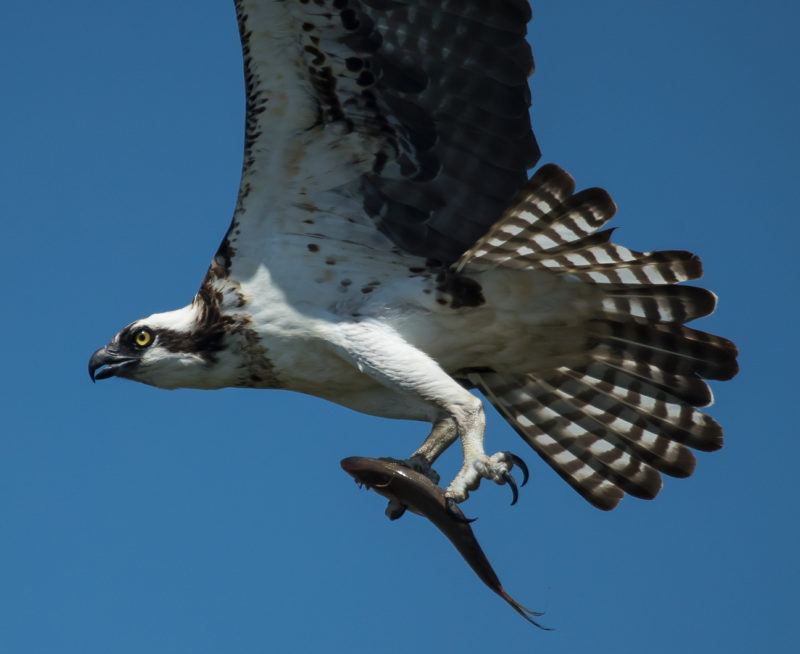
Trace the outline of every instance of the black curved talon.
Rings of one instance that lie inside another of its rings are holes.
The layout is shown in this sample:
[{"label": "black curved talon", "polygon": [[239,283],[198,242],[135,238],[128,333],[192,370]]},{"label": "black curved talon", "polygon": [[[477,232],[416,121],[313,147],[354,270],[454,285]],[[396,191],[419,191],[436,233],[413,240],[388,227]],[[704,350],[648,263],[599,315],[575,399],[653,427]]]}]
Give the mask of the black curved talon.
[{"label": "black curved talon", "polygon": [[467,518],[463,513],[456,502],[451,497],[445,497],[445,506],[447,513],[455,520],[467,524],[474,522],[478,518]]},{"label": "black curved talon", "polygon": [[517,502],[518,498],[518,490],[517,485],[513,477],[508,471],[503,473],[502,478],[511,488],[513,497],[512,499],[511,506],[513,506]]},{"label": "black curved talon", "polygon": [[528,482],[529,478],[529,470],[523,459],[516,455],[512,453],[508,452],[508,456],[512,459],[513,463],[518,466],[523,473],[523,480],[520,486],[524,486]]}]

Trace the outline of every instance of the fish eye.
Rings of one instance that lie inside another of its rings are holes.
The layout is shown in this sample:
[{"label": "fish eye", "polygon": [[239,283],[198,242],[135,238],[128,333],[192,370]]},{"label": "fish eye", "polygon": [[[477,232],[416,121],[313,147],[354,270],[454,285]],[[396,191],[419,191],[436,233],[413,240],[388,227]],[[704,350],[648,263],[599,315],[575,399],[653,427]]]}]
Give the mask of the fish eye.
[{"label": "fish eye", "polygon": [[141,329],[134,334],[133,339],[136,346],[143,348],[149,346],[152,342],[153,338],[152,334],[149,330],[145,329]]}]

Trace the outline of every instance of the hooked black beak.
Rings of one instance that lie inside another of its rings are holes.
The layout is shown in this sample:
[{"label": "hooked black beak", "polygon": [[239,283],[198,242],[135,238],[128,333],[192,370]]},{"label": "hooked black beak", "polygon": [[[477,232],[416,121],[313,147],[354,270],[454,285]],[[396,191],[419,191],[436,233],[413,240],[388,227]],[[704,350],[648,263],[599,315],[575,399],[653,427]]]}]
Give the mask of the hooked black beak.
[{"label": "hooked black beak", "polygon": [[114,376],[121,376],[121,372],[138,362],[138,358],[124,355],[106,346],[95,351],[89,361],[88,368],[89,374],[93,382],[99,379],[105,379]]}]

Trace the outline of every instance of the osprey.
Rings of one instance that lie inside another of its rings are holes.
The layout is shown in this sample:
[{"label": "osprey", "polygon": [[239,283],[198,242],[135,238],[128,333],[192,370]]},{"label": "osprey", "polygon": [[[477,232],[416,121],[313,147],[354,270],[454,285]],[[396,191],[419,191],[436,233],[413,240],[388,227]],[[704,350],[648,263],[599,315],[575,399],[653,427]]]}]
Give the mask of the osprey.
[{"label": "osprey", "polygon": [[525,34],[531,11],[526,0],[408,0],[235,0],[244,61],[246,117],[242,179],[233,220],[191,304],[134,321],[90,357],[91,378],[121,377],[164,388],[251,387],[285,389],[313,395],[375,416],[431,422],[431,433],[407,461],[436,479],[430,465],[458,438],[463,448],[463,466],[445,490],[450,501],[462,502],[483,478],[513,485],[511,454],[484,452],[484,402],[470,390],[477,388],[534,450],[589,502],[611,510],[625,494],[652,499],[661,487],[661,475],[690,476],[696,463],[690,448],[712,451],[723,444],[720,425],[698,409],[713,401],[705,379],[729,379],[737,372],[736,347],[728,340],[687,327],[684,323],[712,313],[717,298],[706,289],[676,284],[702,276],[700,259],[685,251],[636,252],[612,243],[605,225],[616,209],[608,193],[595,187],[575,193],[572,177],[552,164],[527,177],[540,155],[530,124],[528,78],[534,65]]}]

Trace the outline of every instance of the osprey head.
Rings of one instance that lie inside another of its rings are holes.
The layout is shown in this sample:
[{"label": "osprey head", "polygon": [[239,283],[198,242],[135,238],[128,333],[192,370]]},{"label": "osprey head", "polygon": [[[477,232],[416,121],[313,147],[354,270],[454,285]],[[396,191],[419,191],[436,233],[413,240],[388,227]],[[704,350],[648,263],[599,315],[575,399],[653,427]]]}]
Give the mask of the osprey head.
[{"label": "osprey head", "polygon": [[126,378],[162,388],[217,388],[230,384],[222,369],[230,366],[218,366],[220,355],[225,349],[228,323],[217,312],[211,319],[200,303],[194,303],[179,310],[156,314],[136,321],[125,327],[105,346],[94,352],[89,361],[89,373],[93,381],[114,376]]}]

